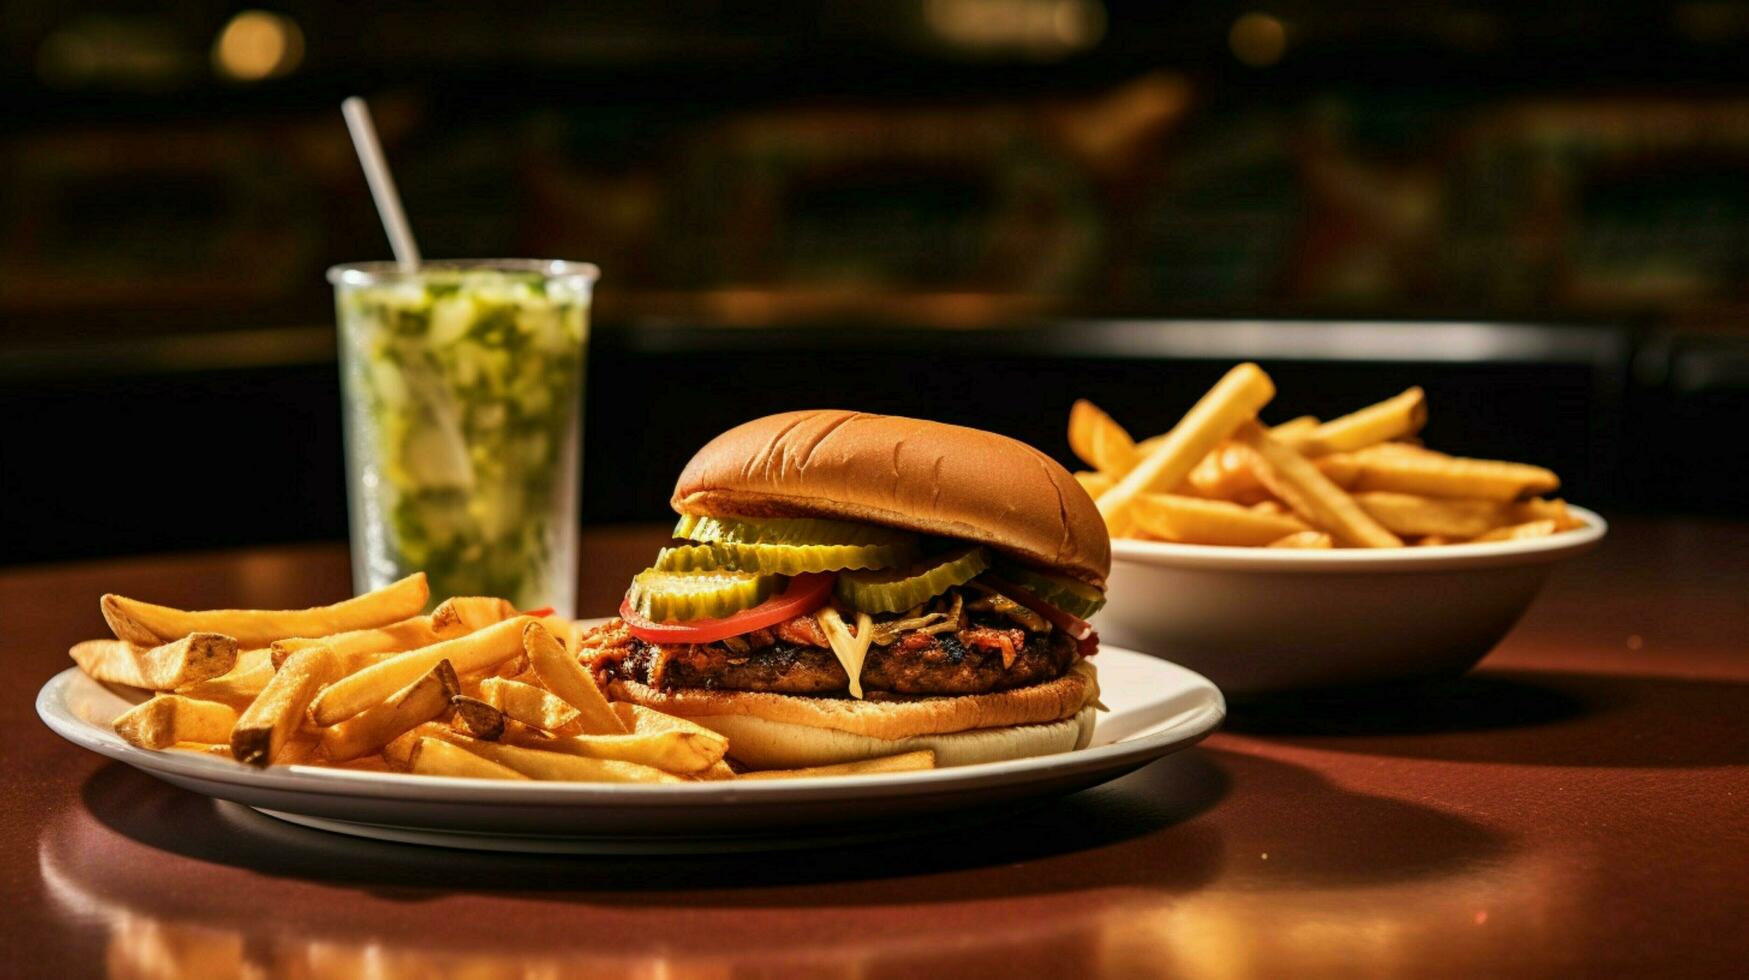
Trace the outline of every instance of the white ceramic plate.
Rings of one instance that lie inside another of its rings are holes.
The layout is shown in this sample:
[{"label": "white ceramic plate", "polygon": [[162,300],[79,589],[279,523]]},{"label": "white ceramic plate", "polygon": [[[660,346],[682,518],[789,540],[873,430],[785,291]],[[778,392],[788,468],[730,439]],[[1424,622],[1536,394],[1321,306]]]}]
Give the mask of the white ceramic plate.
[{"label": "white ceramic plate", "polygon": [[804,846],[896,835],[942,822],[893,819],[928,814],[970,819],[1019,800],[1067,793],[1109,781],[1205,737],[1226,715],[1223,696],[1206,678],[1174,664],[1123,649],[1104,647],[1097,657],[1102,699],[1111,711],[1100,715],[1090,747],[1057,755],[912,773],[751,782],[710,782],[660,786],[533,782],[513,783],[290,766],[258,770],[221,758],[132,747],[114,733],[110,722],[132,702],[71,667],[51,679],[37,695],[37,713],[51,729],[68,740],[194,792],[247,805],[294,823],[367,837],[475,849],[598,852],[683,851]]},{"label": "white ceramic plate", "polygon": [[1571,508],[1584,527],[1541,538],[1432,547],[1312,550],[1226,547],[1131,540],[1114,540],[1107,604],[1094,621],[1107,640],[1181,663],[1211,678],[1231,698],[1300,690],[1409,681],[1460,674],[1486,655],[1526,612],[1556,563],[1592,549],[1608,532],[1603,518],[1587,509]]}]

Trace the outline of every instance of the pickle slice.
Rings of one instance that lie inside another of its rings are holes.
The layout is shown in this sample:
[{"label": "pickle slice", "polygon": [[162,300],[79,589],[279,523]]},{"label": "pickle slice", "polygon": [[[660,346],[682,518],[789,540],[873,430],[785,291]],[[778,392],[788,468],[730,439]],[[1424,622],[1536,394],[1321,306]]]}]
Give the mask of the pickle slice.
[{"label": "pickle slice", "polygon": [[675,536],[701,543],[695,546],[666,549],[655,567],[666,570],[721,568],[786,575],[849,569],[882,569],[904,565],[916,557],[919,539],[913,534],[880,527],[846,522],[802,518],[762,519],[721,518],[686,515],[676,524]]},{"label": "pickle slice", "polygon": [[1014,584],[1029,591],[1046,602],[1080,619],[1087,619],[1105,605],[1105,593],[1089,584],[1069,577],[1005,562],[998,567],[998,574]]},{"label": "pickle slice", "polygon": [[989,567],[988,553],[981,546],[967,546],[929,558],[903,569],[846,572],[838,576],[835,595],[853,609],[871,614],[901,612],[921,604],[953,587],[970,581]]},{"label": "pickle slice", "polygon": [[628,591],[628,600],[639,614],[654,622],[682,622],[727,616],[759,604],[775,592],[781,580],[779,576],[724,570],[681,572],[650,568],[635,576]]},{"label": "pickle slice", "polygon": [[660,550],[652,567],[654,571],[677,572],[728,570],[738,570],[732,563],[727,555],[712,545],[701,544],[669,547]]},{"label": "pickle slice", "polygon": [[673,571],[725,569],[786,575],[852,569],[881,569],[903,565],[916,557],[916,544],[816,545],[758,544],[738,542],[714,542],[662,549],[654,568]]},{"label": "pickle slice", "polygon": [[675,528],[674,536],[698,542],[788,545],[867,545],[878,544],[902,546],[915,543],[915,536],[903,531],[871,525],[822,519],[794,518],[752,519],[683,515]]}]

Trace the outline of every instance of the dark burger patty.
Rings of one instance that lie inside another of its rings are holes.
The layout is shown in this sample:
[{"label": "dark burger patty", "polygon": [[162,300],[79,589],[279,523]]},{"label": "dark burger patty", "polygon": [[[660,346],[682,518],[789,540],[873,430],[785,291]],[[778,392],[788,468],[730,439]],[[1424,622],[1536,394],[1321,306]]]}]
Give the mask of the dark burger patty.
[{"label": "dark burger patty", "polygon": [[[1004,690],[1053,680],[1068,670],[1076,656],[1076,644],[1067,635],[1054,631],[1048,635],[1028,634],[1010,666],[1004,667],[1000,650],[962,643],[952,634],[930,638],[931,643],[909,650],[903,640],[888,647],[870,646],[860,681],[865,692],[880,691],[910,695],[962,695]],[[741,655],[719,645],[655,645],[633,638],[628,653],[616,669],[623,675],[658,688],[705,688],[807,695],[848,694],[848,676],[831,649],[779,642]]]}]

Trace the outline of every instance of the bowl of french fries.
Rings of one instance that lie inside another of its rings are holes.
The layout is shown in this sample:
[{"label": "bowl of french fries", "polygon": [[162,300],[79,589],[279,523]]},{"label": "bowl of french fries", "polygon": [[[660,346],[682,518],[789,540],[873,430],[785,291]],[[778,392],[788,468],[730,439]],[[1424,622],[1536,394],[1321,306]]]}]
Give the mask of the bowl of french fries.
[{"label": "bowl of french fries", "polygon": [[1113,564],[1106,606],[1095,623],[1110,641],[1176,661],[1211,678],[1230,697],[1427,679],[1458,674],[1474,665],[1502,639],[1534,600],[1555,562],[1593,548],[1608,529],[1600,516],[1551,496],[1561,485],[1555,473],[1537,465],[1453,456],[1428,448],[1419,439],[1429,415],[1425,393],[1418,387],[1332,420],[1301,416],[1267,426],[1260,415],[1275,397],[1274,383],[1258,366],[1244,363],[1231,370],[1167,433],[1139,440],[1089,400],[1075,403],[1069,421],[1070,447],[1090,468],[1075,475],[1095,498],[1113,536]]}]

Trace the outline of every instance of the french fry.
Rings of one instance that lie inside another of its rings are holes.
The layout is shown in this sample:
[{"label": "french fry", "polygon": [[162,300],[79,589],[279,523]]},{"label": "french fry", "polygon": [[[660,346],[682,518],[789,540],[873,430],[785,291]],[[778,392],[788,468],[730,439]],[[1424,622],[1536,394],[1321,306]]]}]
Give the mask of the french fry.
[{"label": "french fry", "polygon": [[506,599],[490,597],[452,597],[443,601],[432,613],[430,617],[433,629],[445,639],[476,631],[516,616],[516,608]]},{"label": "french fry", "polygon": [[429,721],[416,726],[391,740],[381,749],[381,755],[390,766],[400,771],[408,771],[414,747],[422,738],[441,738],[442,733],[450,731],[449,726],[437,721]]},{"label": "french fry", "polygon": [[619,701],[611,703],[611,708],[630,732],[643,733],[678,731],[699,734],[705,736],[719,736],[717,732],[682,716],[673,715],[630,702]]},{"label": "french fry", "polygon": [[[611,708],[630,732],[638,734],[677,732],[691,734],[708,740],[723,738],[721,734],[688,718],[663,712],[630,702],[612,702]],[[722,762],[718,762],[705,771],[692,774],[696,778],[732,778],[735,774]]]},{"label": "french fry", "polygon": [[[1313,415],[1302,415],[1272,427],[1268,427],[1272,435],[1284,438],[1291,438],[1308,432],[1319,424],[1319,420]],[[1160,445],[1170,433],[1162,433],[1137,443],[1136,448],[1139,455],[1147,455]]]},{"label": "french fry", "polygon": [[577,622],[558,615],[543,616],[537,620],[552,636],[564,646],[566,650],[574,655],[579,653],[581,635],[586,631]]},{"label": "french fry", "polygon": [[235,759],[250,765],[266,766],[278,761],[282,748],[303,722],[306,709],[318,690],[337,676],[337,660],[325,649],[318,648],[297,652],[276,672],[261,693],[237,721],[229,739]]},{"label": "french fry", "polygon": [[1247,492],[1262,489],[1262,485],[1251,471],[1242,447],[1223,441],[1200,460],[1187,477],[1188,489],[1201,496],[1213,499],[1235,500]]},{"label": "french fry", "polygon": [[292,733],[288,736],[280,749],[273,754],[272,764],[281,765],[310,765],[319,763],[318,754],[319,738],[307,730],[301,729]]},{"label": "french fry", "polygon": [[494,741],[532,748],[542,748],[545,744],[554,740],[556,736],[506,717],[504,723],[504,730],[500,737]]},{"label": "french fry", "polygon": [[123,640],[98,639],[78,642],[69,649],[69,656],[86,675],[100,682],[150,690],[156,688],[146,678],[141,660],[147,649]]},{"label": "french fry", "polygon": [[264,647],[279,639],[325,635],[386,625],[419,613],[430,594],[424,573],[420,572],[373,592],[327,606],[298,610],[231,610],[187,611],[148,603],[108,593],[100,599],[100,610],[118,638],[151,647],[193,633],[219,633],[235,637],[239,645],[246,648]]},{"label": "french fry", "polygon": [[1366,448],[1369,455],[1390,454],[1399,454],[1416,455],[1435,458],[1444,458],[1445,454],[1429,449],[1423,445],[1416,442],[1406,441],[1386,441]]},{"label": "french fry", "polygon": [[1499,501],[1451,498],[1434,498],[1385,491],[1355,492],[1354,499],[1363,509],[1388,530],[1403,537],[1434,535],[1452,538],[1470,538],[1484,533],[1508,521],[1508,508]]},{"label": "french fry", "polygon": [[346,663],[358,664],[354,669],[361,669],[372,661],[362,659],[373,655],[398,653],[430,645],[452,636],[438,633],[431,617],[421,615],[411,617],[385,626],[349,631],[328,636],[314,637],[297,637],[274,641],[270,646],[275,670],[291,653],[317,646],[325,647]]},{"label": "french fry", "polygon": [[224,674],[177,687],[175,692],[191,699],[224,703],[239,711],[245,710],[261,694],[275,673],[268,648],[239,651],[233,669]]},{"label": "french fry", "polygon": [[459,685],[453,666],[444,659],[425,674],[384,701],[320,732],[321,746],[331,760],[339,762],[357,758],[377,751],[397,736],[450,710],[451,700],[459,691]]},{"label": "french fry", "polygon": [[1351,490],[1358,480],[1362,464],[1351,454],[1332,454],[1313,461],[1320,473],[1333,483],[1346,490]]},{"label": "french fry", "polygon": [[497,740],[505,732],[506,716],[502,711],[487,702],[460,694],[451,697],[451,706],[454,710],[454,725],[473,737],[487,740]]},{"label": "french fry", "polygon": [[1422,547],[1442,546],[1457,543],[1456,539],[1451,538],[1443,535],[1433,534],[1420,537],[1413,542],[1413,546]]},{"label": "french fry", "polygon": [[1288,535],[1267,544],[1269,548],[1325,549],[1334,548],[1334,541],[1330,534],[1321,531],[1307,530]]},{"label": "french fry", "polygon": [[1360,469],[1349,488],[1357,492],[1389,491],[1445,498],[1475,498],[1504,501],[1550,493],[1559,487],[1559,479],[1554,473],[1544,468],[1521,463],[1453,457],[1424,450],[1410,452],[1373,447],[1352,454]]},{"label": "french fry", "polygon": [[1303,434],[1295,433],[1281,440],[1307,457],[1316,457],[1335,452],[1348,452],[1415,435],[1427,422],[1426,396],[1420,387],[1412,387],[1399,395],[1322,424]]},{"label": "french fry", "polygon": [[593,782],[632,783],[660,783],[679,782],[680,778],[656,768],[618,760],[590,758],[558,752],[527,748],[522,746],[478,740],[448,729],[440,729],[433,735],[485,759],[516,771],[533,779]]},{"label": "french fry", "polygon": [[1282,515],[1290,512],[1278,501],[1271,499],[1259,502],[1251,505],[1249,509],[1258,513]]},{"label": "french fry", "polygon": [[579,712],[564,700],[537,686],[503,678],[492,677],[481,681],[479,688],[481,700],[515,721],[560,736],[583,734],[583,728]]},{"label": "french fry", "polygon": [[1115,479],[1103,473],[1092,471],[1076,471],[1073,475],[1078,482],[1090,497],[1096,498],[1115,484]]},{"label": "french fry", "polygon": [[719,761],[708,768],[696,773],[689,774],[686,778],[696,781],[712,781],[731,780],[737,778],[737,774],[726,761]]},{"label": "french fry", "polygon": [[1554,520],[1558,531],[1574,529],[1583,526],[1583,522],[1573,515],[1564,501],[1559,499],[1532,498],[1512,505],[1508,522],[1513,523],[1527,523],[1545,519]]},{"label": "french fry", "polygon": [[1127,431],[1107,414],[1088,400],[1082,399],[1074,402],[1069,415],[1068,438],[1071,449],[1076,455],[1096,470],[1114,479],[1120,478],[1137,464],[1136,444]]},{"label": "french fry", "polygon": [[1554,519],[1546,519],[1496,528],[1471,540],[1475,542],[1496,542],[1541,537],[1554,534],[1558,528]]},{"label": "french fry", "polygon": [[1247,546],[1265,545],[1291,534],[1308,530],[1308,526],[1297,517],[1259,512],[1235,503],[1167,494],[1143,494],[1133,503],[1131,513],[1138,526],[1166,540],[1211,545]]},{"label": "french fry", "polygon": [[[354,653],[336,656],[338,676],[343,677],[353,674],[398,655],[394,653]],[[284,657],[278,661],[283,664]]]},{"label": "french fry", "polygon": [[1293,450],[1276,441],[1253,420],[1241,425],[1234,438],[1251,451],[1253,469],[1266,487],[1312,526],[1329,532],[1340,544],[1364,547],[1400,547],[1403,541],[1372,518],[1346,493],[1323,474],[1317,467]]},{"label": "french fry", "polygon": [[114,730],[126,741],[138,747],[156,749],[167,748],[179,742],[217,743],[227,741],[237,720],[237,712],[227,705],[214,702],[198,701],[172,694],[160,694],[132,708],[115,719]]},{"label": "french fry", "polygon": [[1302,415],[1274,426],[1269,427],[1270,434],[1280,440],[1290,443],[1316,430],[1320,425],[1319,419],[1311,415]]},{"label": "french fry", "polygon": [[905,772],[935,769],[935,755],[933,750],[925,749],[916,751],[878,758],[830,765],[783,770],[768,770],[743,773],[735,778],[739,780],[761,780]]},{"label": "french fry", "polygon": [[234,637],[212,633],[192,633],[178,640],[143,649],[122,640],[90,640],[75,645],[68,653],[85,673],[99,681],[162,691],[225,674],[236,665],[238,646]]},{"label": "french fry", "polygon": [[526,780],[530,778],[513,769],[488,760],[439,738],[420,737],[413,743],[406,767],[412,772],[421,775],[512,780]]},{"label": "french fry", "polygon": [[626,734],[627,730],[613,712],[589,671],[582,667],[575,655],[568,651],[539,623],[528,623],[523,632],[523,645],[530,659],[531,667],[546,688],[578,711],[580,723],[586,734]]},{"label": "french fry", "polygon": [[[1230,443],[1224,443],[1201,461],[1188,478],[1189,488],[1202,497],[1250,503],[1260,497],[1267,498],[1268,492],[1251,468],[1245,447]],[[1319,469],[1336,484],[1346,487],[1355,481],[1360,467],[1348,454],[1331,454],[1313,460]]]},{"label": "french fry", "polygon": [[558,738],[542,737],[535,741],[515,740],[513,744],[588,758],[618,760],[641,764],[677,774],[697,773],[708,769],[727,755],[728,739],[714,732],[697,733],[677,729],[618,735],[582,735]]},{"label": "french fry", "polygon": [[[1249,470],[1248,457],[1242,447],[1223,441],[1200,460],[1187,477],[1189,488],[1198,495],[1210,498],[1247,502],[1260,493],[1266,493],[1255,475]],[[1301,437],[1318,426],[1316,416],[1304,415],[1268,429],[1271,435],[1286,441]]]},{"label": "french fry", "polygon": [[522,628],[533,620],[518,617],[476,632],[399,654],[341,678],[322,691],[311,706],[312,718],[319,727],[333,725],[380,702],[435,667],[438,662],[448,660],[459,675],[488,669],[522,652]]},{"label": "french fry", "polygon": [[531,664],[525,651],[500,664],[492,670],[487,678],[480,678],[479,682],[483,683],[485,679],[494,678],[510,679],[518,677],[531,671]]},{"label": "french fry", "polygon": [[1186,477],[1193,467],[1243,422],[1251,419],[1274,396],[1274,385],[1256,364],[1244,363],[1230,370],[1210,391],[1201,398],[1151,453],[1141,459],[1118,483],[1098,498],[1097,505],[1108,526],[1115,531],[1128,526],[1130,506],[1142,492],[1172,492]]}]

